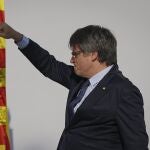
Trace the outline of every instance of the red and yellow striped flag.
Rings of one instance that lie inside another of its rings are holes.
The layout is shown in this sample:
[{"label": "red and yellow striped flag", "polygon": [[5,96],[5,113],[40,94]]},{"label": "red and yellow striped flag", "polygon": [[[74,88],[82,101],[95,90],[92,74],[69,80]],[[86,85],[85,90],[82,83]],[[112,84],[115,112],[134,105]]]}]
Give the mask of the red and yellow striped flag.
[{"label": "red and yellow striped flag", "polygon": [[[8,116],[6,102],[6,97],[5,84],[6,86],[5,81],[5,66],[6,68],[5,63],[5,39],[4,39],[0,37],[0,150],[10,150],[10,145],[8,131]],[[4,0],[0,0],[0,23],[4,22]]]}]

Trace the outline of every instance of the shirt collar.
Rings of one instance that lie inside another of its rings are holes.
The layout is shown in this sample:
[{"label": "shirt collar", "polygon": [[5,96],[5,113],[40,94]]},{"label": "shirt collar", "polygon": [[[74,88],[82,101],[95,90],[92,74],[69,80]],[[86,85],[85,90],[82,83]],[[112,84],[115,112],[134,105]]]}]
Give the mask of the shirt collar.
[{"label": "shirt collar", "polygon": [[99,82],[100,82],[103,78],[110,70],[113,66],[112,64],[111,66],[109,66],[104,69],[93,76],[89,79],[90,83],[93,87],[97,85],[98,83]]}]

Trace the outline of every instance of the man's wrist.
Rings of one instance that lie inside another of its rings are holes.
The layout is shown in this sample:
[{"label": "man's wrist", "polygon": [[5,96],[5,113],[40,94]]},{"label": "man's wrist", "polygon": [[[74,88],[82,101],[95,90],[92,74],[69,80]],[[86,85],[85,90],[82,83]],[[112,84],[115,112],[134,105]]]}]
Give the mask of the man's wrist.
[{"label": "man's wrist", "polygon": [[29,38],[25,37],[27,36],[22,35],[22,36],[19,41],[19,38],[17,43],[16,40],[15,43],[17,44],[18,48],[23,49],[28,46],[29,42]]}]

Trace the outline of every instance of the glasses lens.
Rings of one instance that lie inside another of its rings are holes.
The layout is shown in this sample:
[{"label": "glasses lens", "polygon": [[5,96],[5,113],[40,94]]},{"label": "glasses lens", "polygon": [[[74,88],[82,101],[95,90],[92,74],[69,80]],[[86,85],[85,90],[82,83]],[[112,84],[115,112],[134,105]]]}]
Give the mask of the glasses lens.
[{"label": "glasses lens", "polygon": [[82,51],[75,51],[77,52],[73,52],[71,53],[73,57],[77,57]]}]

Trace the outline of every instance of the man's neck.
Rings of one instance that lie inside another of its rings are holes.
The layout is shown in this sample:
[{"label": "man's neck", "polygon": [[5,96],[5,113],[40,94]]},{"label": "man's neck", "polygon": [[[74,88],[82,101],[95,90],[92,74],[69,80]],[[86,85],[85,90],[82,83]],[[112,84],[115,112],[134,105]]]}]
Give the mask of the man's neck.
[{"label": "man's neck", "polygon": [[98,63],[92,66],[94,67],[91,67],[91,70],[89,74],[88,78],[90,78],[99,72],[100,72],[109,66],[106,65],[106,63]]}]

